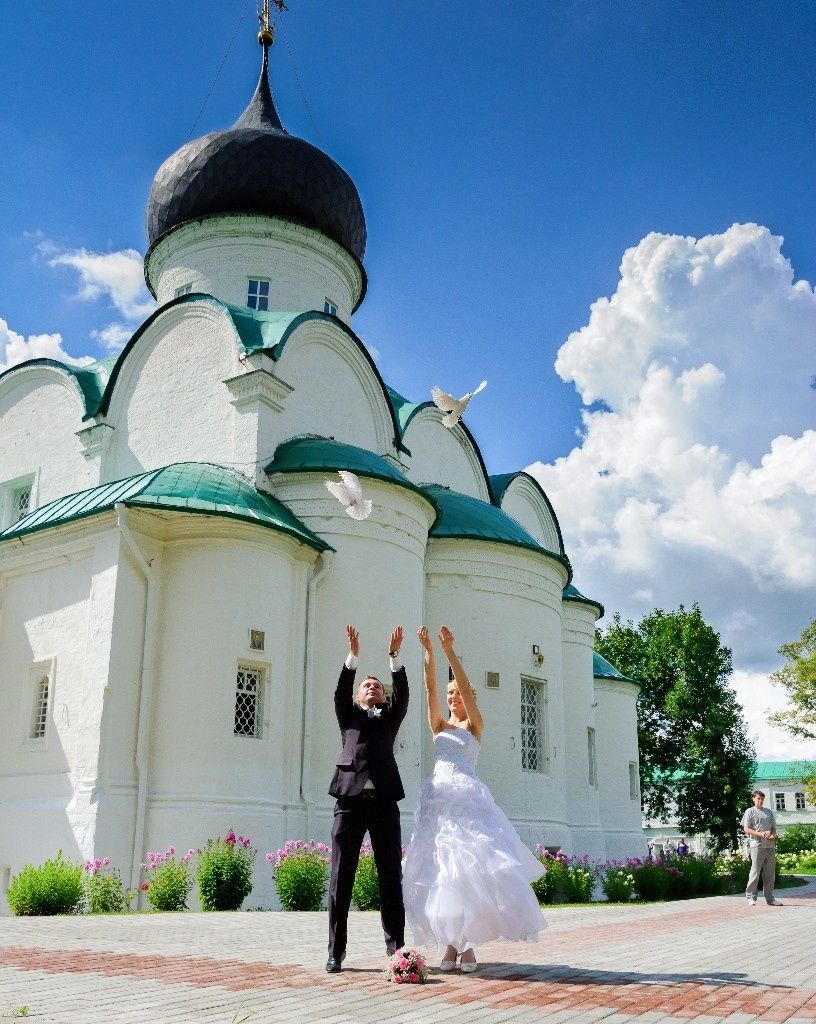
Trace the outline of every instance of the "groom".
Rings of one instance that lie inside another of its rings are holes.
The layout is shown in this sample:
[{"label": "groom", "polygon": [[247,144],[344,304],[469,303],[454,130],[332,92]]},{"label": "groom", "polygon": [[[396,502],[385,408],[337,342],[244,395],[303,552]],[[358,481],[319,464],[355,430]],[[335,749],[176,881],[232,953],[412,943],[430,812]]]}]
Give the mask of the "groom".
[{"label": "groom", "polygon": [[389,652],[393,686],[392,697],[387,701],[382,683],[375,676],[367,676],[353,692],[359,652],[359,633],[353,626],[346,626],[349,651],[335,691],[335,710],[344,745],[328,792],[336,798],[332,834],[332,851],[329,899],[329,939],[326,972],[333,973],[341,971],[346,950],[347,920],[358,859],[365,833],[369,833],[379,881],[381,917],[388,955],[403,947],[405,918],[401,879],[401,837],[398,801],[405,796],[393,751],[396,735],[407,711],[409,692],[407,677],[399,657],[403,636],[403,627],[398,625],[390,635]]}]

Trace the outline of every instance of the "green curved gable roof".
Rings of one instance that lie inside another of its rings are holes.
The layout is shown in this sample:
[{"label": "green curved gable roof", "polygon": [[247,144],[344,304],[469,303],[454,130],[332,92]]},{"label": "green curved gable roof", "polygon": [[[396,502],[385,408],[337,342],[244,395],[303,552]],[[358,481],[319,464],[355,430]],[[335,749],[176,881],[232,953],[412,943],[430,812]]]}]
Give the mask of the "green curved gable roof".
[{"label": "green curved gable roof", "polygon": [[591,605],[598,609],[599,613],[599,617],[603,617],[605,613],[603,605],[596,601],[585,597],[574,585],[570,584],[563,590],[562,599],[566,601],[572,601]]},{"label": "green curved gable roof", "polygon": [[0,380],[22,369],[40,366],[52,368],[73,378],[83,400],[85,411],[84,419],[94,414],[91,410],[96,410],[101,401],[112,370],[119,357],[117,354],[84,366],[77,366],[49,358],[40,358],[28,360],[17,364],[0,373]]},{"label": "green curved gable roof", "polygon": [[525,471],[518,471],[510,473],[491,475],[489,481],[494,503],[500,507],[502,500],[507,489],[514,480],[519,477],[525,477],[531,482],[540,495],[547,507],[553,519],[558,537],[561,554],[565,554],[563,538],[559,522],[553,507],[546,493],[537,480],[530,474]]},{"label": "green curved gable roof", "polygon": [[440,509],[440,518],[430,532],[432,537],[482,540],[508,544],[545,554],[563,563],[571,578],[571,567],[567,558],[560,553],[548,551],[514,519],[494,505],[435,484],[425,484],[422,489],[435,499]]},{"label": "green curved gable roof", "polygon": [[634,680],[624,675],[608,661],[597,652],[593,652],[593,676],[597,679],[607,679],[634,683]]},{"label": "green curved gable roof", "polygon": [[85,490],[55,500],[30,512],[11,527],[0,534],[0,542],[110,510],[119,501],[129,506],[222,516],[258,524],[287,534],[318,551],[328,550],[329,546],[296,517],[278,499],[256,489],[251,483],[232,470],[209,463],[179,463]]},{"label": "green curved gable roof", "polygon": [[438,514],[438,507],[433,498],[426,493],[426,489],[417,487],[404,474],[385,459],[366,449],[329,439],[317,437],[299,437],[287,441],[278,446],[273,459],[265,468],[266,473],[330,472],[349,470],[359,476],[377,479],[402,486],[419,494],[434,507]]}]

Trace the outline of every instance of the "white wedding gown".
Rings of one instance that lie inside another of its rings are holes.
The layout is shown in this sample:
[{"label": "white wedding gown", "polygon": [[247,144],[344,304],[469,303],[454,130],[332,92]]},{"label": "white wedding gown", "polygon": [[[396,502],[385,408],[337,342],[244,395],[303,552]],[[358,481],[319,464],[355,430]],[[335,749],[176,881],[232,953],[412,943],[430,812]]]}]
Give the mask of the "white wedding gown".
[{"label": "white wedding gown", "polygon": [[406,916],[417,944],[444,947],[449,944],[461,951],[492,940],[535,941],[546,923],[530,883],[545,873],[542,865],[527,848],[474,771],[481,745],[465,728],[447,727],[434,736],[435,764],[433,774],[422,783],[411,839],[403,861],[403,888]]}]

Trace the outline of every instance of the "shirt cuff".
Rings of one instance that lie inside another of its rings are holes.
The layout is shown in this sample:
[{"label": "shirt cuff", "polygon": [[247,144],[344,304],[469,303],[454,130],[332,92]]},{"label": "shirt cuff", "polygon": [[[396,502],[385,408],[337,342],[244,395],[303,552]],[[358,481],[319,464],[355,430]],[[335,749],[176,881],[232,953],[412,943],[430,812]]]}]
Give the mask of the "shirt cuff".
[{"label": "shirt cuff", "polygon": [[390,669],[392,673],[399,671],[403,667],[402,664],[401,659],[398,654],[396,657],[389,657],[390,665]]},{"label": "shirt cuff", "polygon": [[358,666],[358,657],[349,652],[345,661],[345,667],[350,670],[356,670]]}]

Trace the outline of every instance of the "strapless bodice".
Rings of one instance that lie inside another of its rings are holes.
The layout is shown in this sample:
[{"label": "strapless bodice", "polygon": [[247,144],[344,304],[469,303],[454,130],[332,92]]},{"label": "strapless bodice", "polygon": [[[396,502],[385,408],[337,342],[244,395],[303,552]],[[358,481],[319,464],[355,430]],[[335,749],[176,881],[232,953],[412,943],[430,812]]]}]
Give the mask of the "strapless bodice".
[{"label": "strapless bodice", "polygon": [[480,749],[480,743],[467,729],[456,727],[450,727],[442,730],[434,736],[434,751],[435,757],[434,774],[447,773],[452,770],[456,770],[470,776],[475,776],[475,769]]}]

